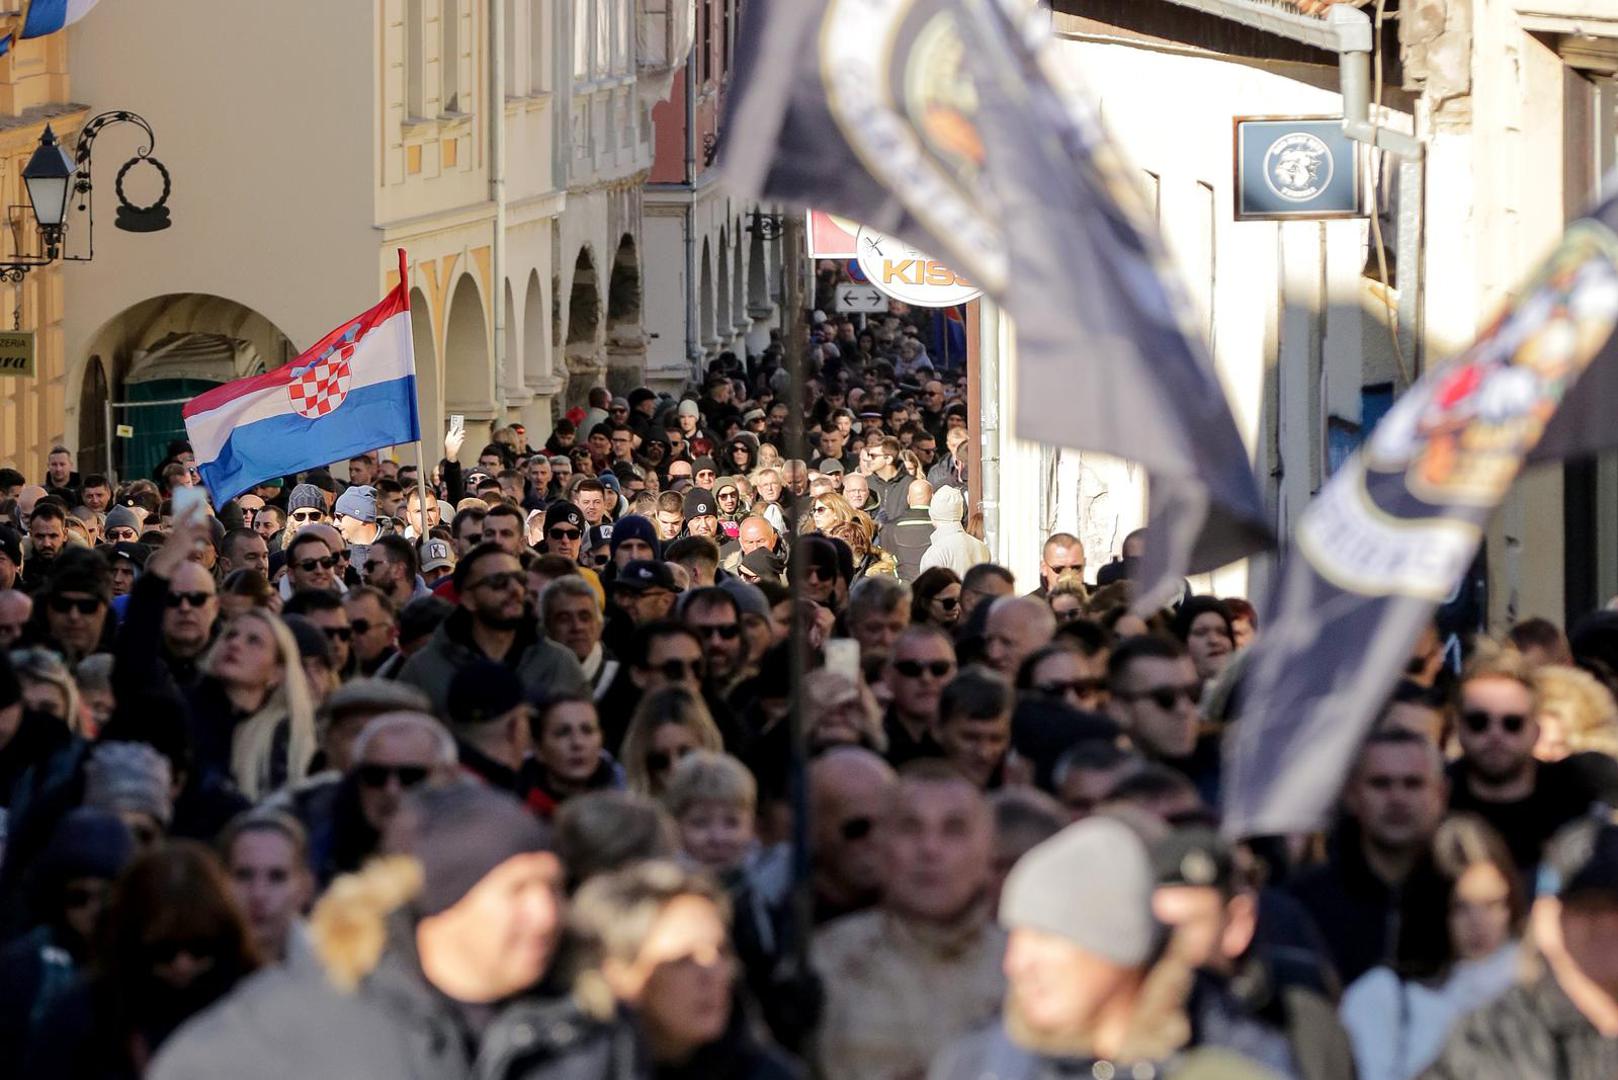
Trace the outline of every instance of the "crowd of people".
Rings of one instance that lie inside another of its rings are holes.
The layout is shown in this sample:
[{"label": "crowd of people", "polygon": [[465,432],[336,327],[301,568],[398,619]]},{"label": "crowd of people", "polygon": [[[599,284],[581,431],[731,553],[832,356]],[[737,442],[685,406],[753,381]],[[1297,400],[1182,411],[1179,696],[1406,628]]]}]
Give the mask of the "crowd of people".
[{"label": "crowd of people", "polygon": [[725,353],[684,396],[597,388],[534,446],[520,422],[494,429],[471,461],[458,427],[429,476],[371,452],[209,504],[184,442],[145,480],[81,474],[59,446],[41,477],[0,468],[0,1075],[73,1078],[360,1077],[1049,1080],[1060,1077],[1514,1078],[1618,1075],[1618,754],[1618,613],[1595,613],[1567,634],[1540,618],[1468,642],[1459,666],[1436,629],[1425,636],[1352,769],[1327,834],[1228,841],[1219,835],[1220,742],[1237,714],[1246,649],[1266,629],[1245,599],[1191,594],[1155,614],[1134,612],[1131,578],[1146,535],[1103,553],[1062,532],[1045,539],[1033,582],[993,562],[971,494],[964,376],[931,356],[923,326],[897,316],[861,322],[815,312],[798,425],[778,344],[747,361]]}]

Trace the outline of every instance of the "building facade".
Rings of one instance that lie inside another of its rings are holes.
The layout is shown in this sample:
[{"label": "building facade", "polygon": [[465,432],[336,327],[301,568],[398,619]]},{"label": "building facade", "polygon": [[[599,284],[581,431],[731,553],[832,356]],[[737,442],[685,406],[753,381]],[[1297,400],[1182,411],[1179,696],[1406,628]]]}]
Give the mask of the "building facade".
[{"label": "building facade", "polygon": [[126,475],[136,474],[178,423],[178,406],[130,404],[188,398],[202,385],[276,366],[376,299],[397,280],[398,248],[407,251],[422,428],[431,460],[450,413],[464,414],[471,444],[514,419],[542,439],[555,415],[610,369],[643,367],[639,189],[651,164],[650,103],[641,99],[640,12],[633,0],[292,0],[272,5],[217,4],[206,0],[151,0],[148,4],[104,4],[69,33],[74,58],[90,73],[76,91],[97,107],[120,105],[144,113],[159,133],[159,153],[176,177],[171,230],[97,253],[95,262],[68,271],[63,402],[70,428],[111,400],[117,422],[135,427]]},{"label": "building facade", "polygon": [[[18,284],[0,284],[0,328],[16,326],[36,334],[34,373],[29,376],[0,374],[0,465],[15,466],[32,478],[43,475],[47,453],[54,444],[101,439],[96,428],[82,434],[64,421],[64,403],[68,390],[68,367],[63,339],[64,275],[59,265],[31,272]],[[0,191],[4,191],[8,228],[0,231],[0,260],[39,255],[37,236],[31,235],[28,201],[21,174],[48,123],[63,146],[71,148],[89,112],[85,105],[74,103],[68,65],[67,35],[58,34],[22,42],[0,59]],[[19,0],[0,0],[0,19],[20,13]],[[26,226],[20,237],[15,226]]]},{"label": "building facade", "polygon": [[714,164],[743,0],[698,0],[694,12],[693,44],[686,63],[674,73],[670,97],[653,110],[657,149],[645,193],[645,233],[649,260],[667,272],[655,294],[648,296],[648,377],[658,389],[675,389],[699,373],[707,361],[728,350],[743,356],[759,352],[770,343],[770,329],[778,325],[781,291],[779,238],[766,227],[759,207],[731,196],[720,181]]},{"label": "building facade", "polygon": [[[1171,249],[1175,250],[1258,475],[1266,481],[1278,533],[1285,538],[1305,505],[1391,402],[1428,363],[1466,346],[1600,189],[1618,151],[1613,74],[1618,68],[1618,19],[1603,0],[1400,0],[1374,38],[1383,77],[1373,120],[1423,142],[1416,187],[1402,186],[1393,155],[1361,152],[1376,218],[1301,221],[1236,221],[1233,122],[1239,117],[1342,117],[1344,110],[1338,56],[1258,26],[1269,13],[1296,14],[1288,4],[1247,0],[1055,0],[1053,19],[1065,57],[1098,99],[1112,135],[1139,170]],[[1519,482],[1490,533],[1477,580],[1492,625],[1528,615],[1575,618],[1618,590],[1618,463],[1604,462],[1529,473]],[[1100,455],[1042,449],[1011,441],[1002,454],[1002,504],[1038,507],[1032,521],[1009,520],[1005,556],[1037,549],[1037,534],[1064,528],[1085,538],[1091,566],[1107,561],[1144,513],[1145,482],[1137,469]],[[1269,573],[1256,564],[1235,566],[1192,584],[1229,594],[1262,594]]]}]

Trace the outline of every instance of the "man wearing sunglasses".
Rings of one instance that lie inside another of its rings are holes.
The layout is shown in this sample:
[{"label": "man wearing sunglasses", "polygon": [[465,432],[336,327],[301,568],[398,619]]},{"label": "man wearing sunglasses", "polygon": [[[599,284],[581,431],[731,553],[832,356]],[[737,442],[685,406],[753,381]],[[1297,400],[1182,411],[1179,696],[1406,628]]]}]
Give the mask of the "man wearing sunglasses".
[{"label": "man wearing sunglasses", "polygon": [[870,909],[879,901],[887,867],[877,833],[892,803],[897,780],[894,771],[877,755],[859,747],[838,747],[814,759],[809,768],[811,843],[813,856],[814,920],[817,927],[841,916]]},{"label": "man wearing sunglasses", "polygon": [[1477,814],[1499,832],[1530,881],[1545,844],[1560,827],[1587,812],[1593,802],[1618,803],[1618,797],[1602,782],[1612,763],[1599,754],[1573,754],[1555,763],[1536,760],[1533,749],[1539,736],[1539,699],[1530,666],[1516,650],[1507,650],[1494,657],[1478,658],[1463,674],[1457,700],[1455,731],[1463,754],[1450,768],[1450,810]]},{"label": "man wearing sunglasses", "polygon": [[680,614],[683,624],[701,639],[709,678],[714,689],[722,695],[728,692],[743,673],[748,663],[747,645],[742,629],[739,606],[735,596],[726,589],[717,586],[697,589],[681,597]]},{"label": "man wearing sunglasses", "polygon": [[169,573],[162,623],[164,657],[177,685],[184,689],[194,685],[200,676],[198,665],[203,655],[212,643],[217,630],[218,614],[217,588],[213,577],[198,564],[189,560],[179,564]]},{"label": "man wearing sunglasses", "polygon": [[[1149,759],[1187,770],[1198,740],[1200,683],[1191,660],[1179,643],[1155,637],[1141,636],[1124,639],[1114,651],[1108,663],[1109,711],[1142,754]],[[1038,603],[1026,597],[1018,601]]]},{"label": "man wearing sunglasses", "polygon": [[884,676],[892,700],[883,722],[888,741],[887,760],[896,769],[917,758],[941,757],[944,753],[932,735],[932,728],[937,719],[940,695],[944,687],[956,675],[957,663],[953,645],[945,633],[934,626],[914,624],[902,632],[894,643]]},{"label": "man wearing sunglasses", "polygon": [[112,628],[108,618],[111,595],[110,571],[100,553],[79,549],[58,558],[53,572],[43,588],[35,595],[35,606],[44,608],[46,639],[41,644],[62,654],[70,664],[94,652],[110,650]]},{"label": "man wearing sunglasses", "polygon": [[300,591],[313,590],[338,592],[341,561],[325,539],[314,533],[303,533],[294,537],[287,549],[285,594],[287,598]]},{"label": "man wearing sunglasses", "polygon": [[456,672],[479,658],[500,662],[515,672],[530,695],[565,691],[587,693],[590,688],[578,661],[569,650],[541,635],[535,615],[527,608],[527,577],[518,558],[498,545],[484,542],[471,550],[456,566],[452,579],[459,606],[437,627],[428,643],[403,663],[399,679],[422,689],[432,701],[436,713],[447,715],[449,685]]},{"label": "man wearing sunglasses", "polygon": [[582,511],[573,502],[559,501],[551,504],[546,511],[544,521],[545,536],[543,543],[543,553],[559,555],[577,564],[582,549],[586,526]]}]

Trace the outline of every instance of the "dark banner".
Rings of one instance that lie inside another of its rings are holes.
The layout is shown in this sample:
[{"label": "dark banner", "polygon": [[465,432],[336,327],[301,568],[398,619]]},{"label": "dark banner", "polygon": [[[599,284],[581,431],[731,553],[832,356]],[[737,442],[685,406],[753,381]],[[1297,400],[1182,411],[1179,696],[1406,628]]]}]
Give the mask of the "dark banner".
[{"label": "dark banner", "polygon": [[1358,748],[1397,682],[1420,632],[1466,572],[1481,542],[1485,526],[1525,463],[1586,455],[1618,445],[1613,409],[1618,388],[1618,200],[1576,223],[1508,310],[1464,353],[1429,372],[1395,403],[1360,450],[1338,471],[1301,516],[1294,545],[1284,560],[1276,596],[1245,674],[1239,720],[1226,751],[1224,827],[1232,836],[1312,832],[1325,823]]},{"label": "dark banner", "polygon": [[[738,194],[829,210],[921,248],[985,290],[1013,318],[1018,334],[1017,435],[1044,443],[1104,451],[1139,462],[1149,470],[1152,538],[1142,579],[1156,583],[1219,566],[1266,547],[1271,538],[1262,496],[1212,363],[1188,321],[1188,306],[1169,266],[1134,176],[1110,148],[1093,110],[1057,65],[1047,10],[1022,0],[753,0],[747,5],[721,155],[728,182]],[[901,273],[918,255],[901,244],[892,256]]]}]

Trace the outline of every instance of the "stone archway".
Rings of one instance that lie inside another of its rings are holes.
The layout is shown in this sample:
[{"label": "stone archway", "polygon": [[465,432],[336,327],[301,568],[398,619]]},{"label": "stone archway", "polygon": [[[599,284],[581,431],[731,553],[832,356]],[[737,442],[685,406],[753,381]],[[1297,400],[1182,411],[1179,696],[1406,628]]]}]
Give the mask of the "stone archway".
[{"label": "stone archway", "polygon": [[635,238],[625,233],[618,244],[609,280],[607,316],[608,384],[615,394],[625,394],[644,380],[647,341],[642,324],[642,282]]},{"label": "stone archway", "polygon": [[[134,429],[132,437],[111,439],[114,471],[120,481],[146,477],[165,456],[169,441],[186,438],[180,403],[220,384],[282,366],[299,350],[273,322],[252,308],[225,297],[202,293],[178,293],[149,298],[130,306],[106,322],[90,339],[82,361],[71,375],[68,393],[77,406],[82,470],[97,472],[106,469],[108,439],[120,424]],[[112,431],[104,431],[107,404],[113,405]]]},{"label": "stone archway", "polygon": [[545,329],[545,311],[544,294],[539,274],[536,269],[530,274],[525,293],[523,327],[523,368],[525,381],[530,385],[541,383],[550,377],[549,344]]},{"label": "stone archway", "polygon": [[443,377],[444,413],[460,413],[467,417],[468,443],[475,453],[482,445],[473,445],[479,437],[486,440],[494,418],[494,378],[489,329],[483,297],[473,276],[464,272],[458,279],[452,291],[445,323]]},{"label": "stone archway", "polygon": [[[425,448],[436,447],[436,433],[444,430],[444,411],[442,405],[443,366],[439,356],[429,300],[421,288],[413,288],[409,295],[416,376],[416,394],[419,420]],[[425,453],[436,452],[428,448]]]},{"label": "stone archway", "polygon": [[589,389],[600,381],[605,368],[602,346],[601,298],[594,260],[589,248],[580,248],[575,263],[568,303],[565,357],[568,371],[567,401],[581,402],[586,401]]}]

